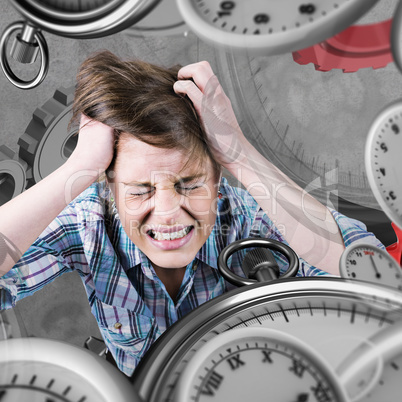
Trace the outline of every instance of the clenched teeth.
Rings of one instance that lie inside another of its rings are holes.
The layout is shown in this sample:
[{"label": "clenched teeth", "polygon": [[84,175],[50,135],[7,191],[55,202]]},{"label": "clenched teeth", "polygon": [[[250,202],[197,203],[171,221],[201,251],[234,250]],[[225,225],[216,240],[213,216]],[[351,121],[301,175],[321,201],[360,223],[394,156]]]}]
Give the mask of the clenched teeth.
[{"label": "clenched teeth", "polygon": [[186,228],[182,229],[182,230],[170,233],[164,233],[151,230],[150,229],[149,235],[156,240],[172,240],[181,238],[187,235],[190,231],[192,227],[193,226],[189,226]]}]

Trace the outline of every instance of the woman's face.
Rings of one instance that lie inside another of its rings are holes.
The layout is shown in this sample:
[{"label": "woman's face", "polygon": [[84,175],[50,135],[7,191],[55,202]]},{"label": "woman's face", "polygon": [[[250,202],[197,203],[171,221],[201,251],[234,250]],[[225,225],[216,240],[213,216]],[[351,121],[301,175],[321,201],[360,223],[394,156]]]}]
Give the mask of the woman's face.
[{"label": "woman's face", "polygon": [[153,147],[125,134],[121,139],[114,167],[114,177],[109,182],[124,230],[132,241],[150,259],[154,266],[166,268],[182,268],[191,262],[210,234],[215,223],[217,198],[220,179],[213,169],[209,160],[202,171],[190,163],[183,171],[182,169],[187,159],[181,152]]}]

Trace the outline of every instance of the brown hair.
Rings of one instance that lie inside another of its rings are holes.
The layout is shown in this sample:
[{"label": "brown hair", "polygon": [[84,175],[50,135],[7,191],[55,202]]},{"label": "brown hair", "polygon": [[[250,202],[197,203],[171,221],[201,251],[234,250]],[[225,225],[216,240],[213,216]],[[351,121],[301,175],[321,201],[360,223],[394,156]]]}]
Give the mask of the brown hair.
[{"label": "brown hair", "polygon": [[73,107],[73,116],[70,124],[78,121],[81,113],[91,118],[114,128],[116,136],[114,157],[107,171],[113,168],[119,147],[120,133],[127,133],[148,144],[159,148],[176,149],[185,153],[188,157],[185,167],[190,161],[195,162],[202,166],[208,158],[212,163],[216,173],[220,170],[220,166],[213,158],[206,144],[205,135],[197,114],[190,99],[186,96],[179,95],[174,92],[173,87],[180,66],[165,68],[137,60],[124,61],[109,51],[102,51],[93,54],[82,63],[77,75],[77,82]]}]

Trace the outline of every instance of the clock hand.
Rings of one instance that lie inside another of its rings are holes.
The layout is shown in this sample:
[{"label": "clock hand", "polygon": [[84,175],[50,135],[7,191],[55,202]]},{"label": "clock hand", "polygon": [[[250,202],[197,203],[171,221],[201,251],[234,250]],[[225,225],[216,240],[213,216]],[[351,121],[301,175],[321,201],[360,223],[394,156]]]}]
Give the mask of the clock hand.
[{"label": "clock hand", "polygon": [[372,265],[376,273],[376,276],[378,279],[381,278],[381,274],[378,270],[375,263],[372,255],[370,255],[370,259],[372,263]]}]

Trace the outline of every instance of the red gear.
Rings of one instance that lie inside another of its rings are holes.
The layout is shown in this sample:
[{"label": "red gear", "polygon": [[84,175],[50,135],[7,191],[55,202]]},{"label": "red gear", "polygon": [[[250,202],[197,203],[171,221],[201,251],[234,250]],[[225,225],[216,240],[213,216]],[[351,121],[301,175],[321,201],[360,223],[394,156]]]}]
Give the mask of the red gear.
[{"label": "red gear", "polygon": [[383,68],[389,63],[393,61],[390,43],[390,35],[392,19],[390,19],[379,23],[363,25],[353,25],[340,33],[324,41],[312,46],[292,53],[294,61],[302,65],[313,63],[317,71],[329,71],[333,69],[341,69],[345,72],[355,72],[361,68],[366,68],[371,67],[374,69]]},{"label": "red gear", "polygon": [[386,247],[386,249],[391,256],[396,260],[399,265],[402,265],[402,229],[401,229],[392,222],[391,223],[397,238],[396,242]]}]

